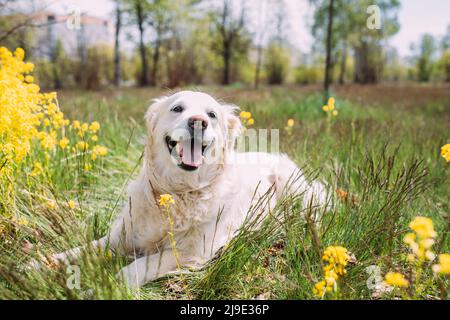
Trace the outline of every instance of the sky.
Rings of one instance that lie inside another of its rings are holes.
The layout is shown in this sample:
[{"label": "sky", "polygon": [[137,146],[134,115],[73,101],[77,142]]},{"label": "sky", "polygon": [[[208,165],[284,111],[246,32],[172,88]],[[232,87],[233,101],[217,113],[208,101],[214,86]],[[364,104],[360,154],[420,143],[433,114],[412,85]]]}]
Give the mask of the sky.
[{"label": "sky", "polygon": [[[401,0],[401,8],[399,12],[399,20],[401,27],[400,31],[388,41],[392,46],[396,47],[401,56],[407,56],[410,52],[410,46],[412,42],[417,42],[420,36],[425,33],[429,33],[435,36],[441,37],[445,34],[447,27],[450,23],[450,0]],[[287,20],[288,30],[287,34],[292,44],[304,52],[308,52],[313,42],[309,29],[311,21],[311,9],[307,0],[285,0],[287,4]],[[110,0],[47,0],[51,9],[61,12],[67,12],[71,6],[78,6],[82,12],[86,12],[87,14],[104,18],[111,18],[114,7],[114,1]]]}]

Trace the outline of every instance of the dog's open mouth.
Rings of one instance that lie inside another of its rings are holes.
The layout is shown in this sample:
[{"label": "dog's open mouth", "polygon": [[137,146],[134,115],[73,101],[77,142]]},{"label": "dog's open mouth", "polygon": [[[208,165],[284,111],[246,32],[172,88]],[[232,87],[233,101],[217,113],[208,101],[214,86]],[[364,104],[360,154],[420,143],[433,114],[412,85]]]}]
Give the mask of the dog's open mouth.
[{"label": "dog's open mouth", "polygon": [[203,163],[205,153],[207,149],[211,146],[213,141],[211,142],[202,141],[198,139],[193,138],[179,141],[173,140],[170,136],[166,136],[165,140],[168,148],[169,153],[176,159],[179,167],[185,170],[189,171],[193,171],[199,168]]}]

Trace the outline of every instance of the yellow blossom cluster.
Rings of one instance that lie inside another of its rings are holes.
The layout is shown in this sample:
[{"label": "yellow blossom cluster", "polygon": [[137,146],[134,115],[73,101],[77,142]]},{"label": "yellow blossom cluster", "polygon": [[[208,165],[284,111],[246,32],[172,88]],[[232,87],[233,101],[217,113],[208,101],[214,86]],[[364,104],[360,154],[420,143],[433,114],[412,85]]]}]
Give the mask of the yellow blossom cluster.
[{"label": "yellow blossom cluster", "polygon": [[447,161],[445,162],[450,162],[450,144],[447,144],[441,147],[441,156]]},{"label": "yellow blossom cluster", "polygon": [[292,134],[292,131],[295,124],[295,120],[291,118],[287,120],[287,123],[284,129],[285,129],[285,130],[289,135]]},{"label": "yellow blossom cluster", "polygon": [[245,127],[246,125],[250,126],[253,125],[255,122],[252,116],[251,112],[245,111],[241,111],[239,115],[242,123]]},{"label": "yellow blossom cluster", "polygon": [[327,102],[327,104],[322,107],[322,110],[328,114],[328,115],[336,117],[338,114],[338,112],[335,107],[335,99],[332,97],[330,97]]},{"label": "yellow blossom cluster", "polygon": [[170,207],[170,205],[175,203],[174,199],[173,198],[170,194],[162,194],[159,199],[158,201],[159,205],[166,208]]},{"label": "yellow blossom cluster", "polygon": [[409,246],[412,253],[408,256],[408,260],[413,261],[417,259],[420,261],[428,260],[432,261],[435,257],[435,255],[432,251],[431,248],[435,241],[434,240],[437,234],[436,233],[433,226],[433,222],[430,218],[418,216],[413,219],[409,225],[409,227],[415,232],[408,233],[404,238],[404,242]]},{"label": "yellow blossom cluster", "polygon": [[[26,225],[24,218],[12,216],[9,207],[14,206],[15,182],[23,173],[27,173],[29,178],[43,176],[63,158],[70,159],[67,152],[73,152],[77,159],[79,155],[90,154],[90,158],[82,157],[85,171],[93,166],[89,162],[107,154],[107,148],[96,144],[100,124],[95,121],[88,124],[75,121],[71,124],[59,107],[56,92],[41,93],[39,86],[34,83],[34,79],[31,74],[35,65],[24,61],[25,53],[20,47],[13,52],[4,47],[0,47],[0,187],[0,198],[5,210],[0,213],[17,225]],[[46,208],[56,208],[56,202],[52,200],[46,204]],[[73,209],[77,205],[72,201],[68,201],[67,207]],[[89,148],[86,139],[93,145]],[[79,147],[83,147],[82,153]],[[0,226],[4,230],[4,226]]]},{"label": "yellow blossom cluster", "polygon": [[324,279],[316,284],[314,287],[313,292],[317,297],[322,298],[326,293],[337,289],[337,280],[346,273],[345,267],[347,266],[350,256],[347,249],[341,246],[330,246],[325,249],[323,254],[322,259],[327,264],[323,266],[324,275]]},{"label": "yellow blossom cluster", "polygon": [[[6,47],[0,47],[0,104],[3,110],[0,114],[0,163],[2,168],[7,174],[21,163],[24,157],[28,156],[32,150],[34,141],[39,142],[40,149],[45,151],[47,161],[50,153],[56,151],[57,147],[63,150],[71,146],[71,140],[67,130],[70,122],[59,108],[56,93],[40,93],[40,87],[33,83],[34,79],[30,74],[34,67],[32,63],[24,62],[25,51],[19,47],[13,54]],[[86,132],[90,134],[89,139],[94,142],[98,141],[97,133],[101,125],[95,121],[90,124],[74,121],[69,129],[75,129],[81,140],[77,142],[73,141],[74,146],[80,147],[82,142],[84,149],[81,151],[87,151],[88,144],[84,141]],[[101,146],[93,146],[91,153],[92,161],[98,157],[106,155],[107,149]],[[34,161],[30,176],[38,176],[44,172],[44,165],[38,161]],[[77,152],[77,147],[71,149]]]},{"label": "yellow blossom cluster", "polygon": [[443,254],[438,255],[438,264],[433,265],[433,267],[432,267],[434,272],[443,274],[448,275],[450,275],[450,254],[445,253]]},{"label": "yellow blossom cluster", "polygon": [[[408,245],[411,252],[408,256],[409,262],[413,263],[413,277],[415,285],[414,286],[416,294],[420,295],[422,291],[422,284],[420,278],[424,262],[428,260],[431,261],[435,259],[435,255],[431,249],[435,241],[437,234],[434,229],[433,222],[430,218],[419,216],[417,216],[410,222],[409,227],[414,231],[405,235],[403,241]],[[389,272],[385,276],[385,284],[391,286],[399,288],[404,288],[408,287],[410,283],[401,273]],[[432,268],[434,272],[449,275],[450,273],[450,254],[445,253],[438,256],[438,263],[433,265]]]},{"label": "yellow blossom cluster", "polygon": [[389,272],[385,275],[385,281],[386,285],[402,288],[405,288],[409,286],[409,282],[401,273]]}]

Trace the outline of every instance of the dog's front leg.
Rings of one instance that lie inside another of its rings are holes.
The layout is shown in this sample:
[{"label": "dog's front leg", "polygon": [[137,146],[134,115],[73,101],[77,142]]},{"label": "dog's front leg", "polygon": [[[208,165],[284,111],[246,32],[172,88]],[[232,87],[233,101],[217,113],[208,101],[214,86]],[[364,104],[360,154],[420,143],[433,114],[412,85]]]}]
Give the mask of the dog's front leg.
[{"label": "dog's front leg", "polygon": [[173,250],[165,250],[163,252],[138,258],[134,262],[123,268],[121,270],[118,275],[121,278],[131,287],[137,288],[157,278],[176,270],[177,264]]}]

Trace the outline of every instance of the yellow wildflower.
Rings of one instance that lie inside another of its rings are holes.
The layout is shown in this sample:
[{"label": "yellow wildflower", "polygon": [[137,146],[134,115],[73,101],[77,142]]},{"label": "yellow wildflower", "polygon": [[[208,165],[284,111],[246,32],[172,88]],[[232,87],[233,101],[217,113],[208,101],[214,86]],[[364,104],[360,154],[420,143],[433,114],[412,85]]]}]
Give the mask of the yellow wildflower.
[{"label": "yellow wildflower", "polygon": [[98,136],[97,135],[93,135],[91,138],[92,141],[97,142],[98,140]]},{"label": "yellow wildflower", "polygon": [[287,124],[288,127],[293,127],[295,123],[294,119],[288,119]]},{"label": "yellow wildflower", "polygon": [[46,204],[46,207],[49,209],[55,209],[57,205],[56,202],[57,201],[52,200],[48,200]]},{"label": "yellow wildflower", "polygon": [[438,255],[438,259],[439,263],[434,265],[433,266],[432,268],[434,272],[444,274],[446,275],[450,275],[450,254],[444,253],[446,254],[442,254]]},{"label": "yellow wildflower", "polygon": [[245,111],[241,111],[239,115],[240,117],[241,118],[246,120],[251,118],[252,116],[253,115],[249,112]]},{"label": "yellow wildflower", "polygon": [[107,154],[108,150],[106,147],[100,146],[96,145],[98,146],[94,146],[92,150],[91,157],[92,160],[96,160],[97,158],[97,156],[105,156]]},{"label": "yellow wildflower", "polygon": [[59,146],[63,149],[64,149],[68,146],[69,142],[69,139],[65,137],[63,137],[59,142]]},{"label": "yellow wildflower", "polygon": [[441,147],[441,156],[447,161],[445,162],[450,162],[450,144],[447,144]]},{"label": "yellow wildflower", "polygon": [[328,105],[324,105],[322,108],[323,111],[328,112],[329,110],[329,106]]},{"label": "yellow wildflower", "polygon": [[434,229],[432,219],[418,216],[420,217],[415,217],[409,225],[409,227],[415,232],[406,234],[403,240],[405,244],[407,244],[413,254],[412,256],[408,256],[408,261],[415,261],[417,257],[421,263],[424,259],[430,260],[434,260],[435,256],[431,249],[431,248],[435,242],[433,238],[437,235]]},{"label": "yellow wildflower", "polygon": [[338,111],[336,110],[335,109],[332,113],[333,116],[337,116],[338,115]]},{"label": "yellow wildflower", "polygon": [[413,220],[409,225],[410,228],[417,233],[417,235],[421,238],[432,238],[436,237],[436,233],[434,230],[433,226],[433,222],[430,218],[418,216],[413,219]]},{"label": "yellow wildflower", "polygon": [[81,129],[81,126],[80,121],[76,120],[72,122],[72,127],[75,129]]},{"label": "yellow wildflower", "polygon": [[249,124],[247,125],[253,125],[254,123],[254,119],[252,118],[250,118],[247,123]]},{"label": "yellow wildflower", "polygon": [[385,283],[388,285],[397,287],[401,288],[405,288],[408,287],[409,283],[404,276],[400,273],[388,272],[385,276]]},{"label": "yellow wildflower", "polygon": [[89,129],[92,133],[96,133],[100,128],[100,124],[96,121],[95,121],[91,123],[89,127]]},{"label": "yellow wildflower", "polygon": [[27,219],[23,218],[18,218],[14,217],[10,220],[12,220],[12,222],[18,224],[16,225],[26,226],[30,223],[29,222]]},{"label": "yellow wildflower", "polygon": [[88,143],[87,143],[84,141],[79,141],[76,145],[78,149],[82,151],[86,151],[87,150],[89,146]]},{"label": "yellow wildflower", "polygon": [[337,285],[337,281],[341,275],[347,274],[345,268],[348,263],[350,259],[347,249],[341,246],[330,246],[325,249],[322,258],[323,262],[324,261],[328,263],[323,267],[324,275],[324,280],[316,284],[313,289],[313,292],[316,296],[321,297],[327,292],[331,292]]},{"label": "yellow wildflower", "polygon": [[33,168],[33,169],[30,174],[30,176],[34,177],[35,176],[41,175],[43,172],[43,168],[40,162],[35,162]]},{"label": "yellow wildflower", "polygon": [[76,208],[76,204],[75,201],[71,200],[68,200],[66,204],[68,208],[72,209]]},{"label": "yellow wildflower", "polygon": [[158,201],[160,206],[166,207],[166,208],[170,207],[170,205],[175,203],[174,199],[173,198],[170,194],[162,194],[159,199]]}]

